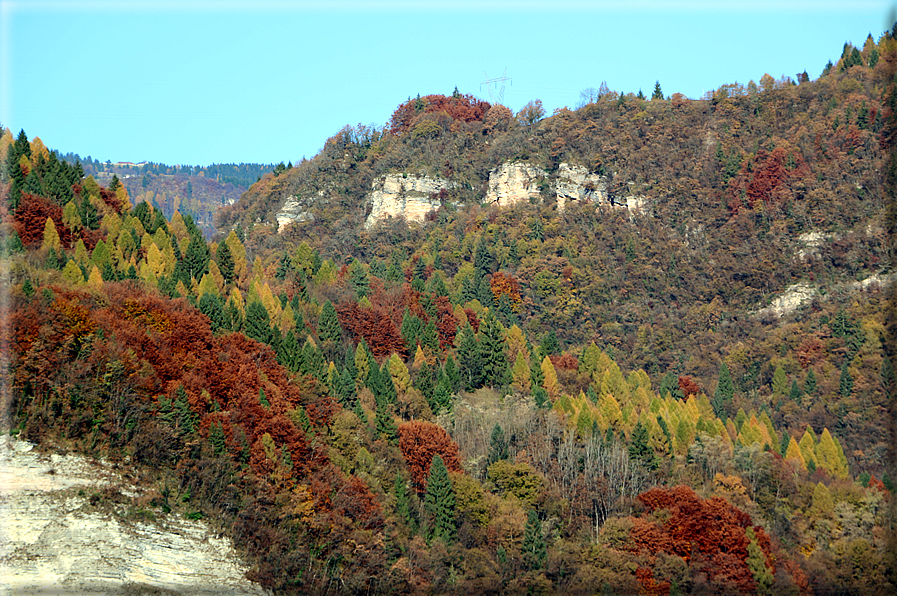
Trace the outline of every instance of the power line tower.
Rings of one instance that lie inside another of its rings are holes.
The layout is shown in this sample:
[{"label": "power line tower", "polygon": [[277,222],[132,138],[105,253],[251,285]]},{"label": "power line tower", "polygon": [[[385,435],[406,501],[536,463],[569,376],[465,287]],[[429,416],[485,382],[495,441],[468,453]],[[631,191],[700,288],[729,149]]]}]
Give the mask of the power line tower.
[{"label": "power line tower", "polygon": [[[486,85],[492,103],[495,103],[503,104],[503,101],[505,89],[505,83],[511,80],[511,87],[512,85],[512,79],[506,76],[507,67],[506,67],[501,77],[491,79],[490,80],[484,70],[484,74],[488,78],[479,85],[481,90],[483,85]],[[498,100],[496,101],[493,89],[501,82],[501,86],[498,92]]]}]

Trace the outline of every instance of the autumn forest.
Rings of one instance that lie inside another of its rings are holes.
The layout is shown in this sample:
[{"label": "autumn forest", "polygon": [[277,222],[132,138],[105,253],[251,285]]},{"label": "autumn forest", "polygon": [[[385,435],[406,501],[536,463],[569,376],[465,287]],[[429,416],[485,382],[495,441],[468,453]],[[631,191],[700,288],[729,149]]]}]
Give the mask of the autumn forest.
[{"label": "autumn forest", "polygon": [[[130,179],[47,148],[38,137],[1,129],[0,260],[4,274],[2,428],[44,450],[65,449],[115,461],[139,475],[151,497],[127,504],[135,518],[201,518],[232,539],[257,581],[277,594],[891,594],[897,587],[894,448],[893,281],[897,113],[897,28],[857,47],[848,42],[815,81],[805,73],[723,86],[700,99],[665,94],[659,81],[650,97],[601,87],[584,91],[579,105],[547,114],[536,99],[517,112],[460,92],[409,96],[382,126],[347,126],[328,139],[318,156],[295,164],[218,166],[188,180],[183,172],[146,168]],[[425,216],[371,218],[371,190],[387,178],[441,180]],[[527,200],[487,203],[496,173],[508,163],[538,171]],[[586,171],[580,200],[559,201],[562,173]],[[302,206],[302,215],[285,223],[280,214],[288,201]]]}]

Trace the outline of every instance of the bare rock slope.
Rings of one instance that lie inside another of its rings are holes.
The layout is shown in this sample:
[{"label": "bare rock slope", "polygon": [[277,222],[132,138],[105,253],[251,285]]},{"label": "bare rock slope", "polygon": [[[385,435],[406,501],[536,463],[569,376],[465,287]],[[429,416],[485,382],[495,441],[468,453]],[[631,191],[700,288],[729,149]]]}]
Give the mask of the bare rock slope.
[{"label": "bare rock slope", "polygon": [[78,455],[41,455],[28,443],[4,437],[0,439],[0,594],[123,594],[236,595],[240,594],[263,595],[269,592],[245,578],[247,568],[240,560],[228,539],[220,537],[203,522],[186,520],[178,514],[158,515],[135,509],[133,504],[140,502],[141,490],[131,485],[107,462],[95,462]]}]

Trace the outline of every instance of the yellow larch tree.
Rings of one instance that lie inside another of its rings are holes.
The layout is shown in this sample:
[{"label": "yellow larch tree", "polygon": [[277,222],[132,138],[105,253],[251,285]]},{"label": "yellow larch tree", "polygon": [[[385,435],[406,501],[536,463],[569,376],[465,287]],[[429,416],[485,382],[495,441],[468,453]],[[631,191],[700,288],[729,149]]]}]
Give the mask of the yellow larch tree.
[{"label": "yellow larch tree", "polygon": [[615,431],[619,431],[622,427],[622,412],[619,403],[612,394],[604,394],[599,399],[599,408],[604,419]]},{"label": "yellow larch tree", "polygon": [[409,371],[400,357],[395,352],[389,357],[388,368],[396,389],[400,394],[404,394],[409,388],[411,383]]},{"label": "yellow larch tree", "polygon": [[56,251],[59,251],[61,246],[61,241],[52,218],[48,217],[45,223],[43,234],[43,239],[41,247],[42,250],[47,251],[51,248]]},{"label": "yellow larch tree", "polygon": [[245,316],[245,307],[243,297],[239,289],[234,286],[231,291],[228,301],[234,305],[241,314]]},{"label": "yellow larch tree", "polygon": [[821,434],[815,450],[818,462],[818,464],[834,478],[844,479],[848,477],[848,467],[846,458],[841,447],[826,427]]},{"label": "yellow larch tree", "polygon": [[169,223],[169,230],[177,238],[182,254],[185,254],[186,248],[184,242],[188,240],[190,235],[182,216],[176,209]]},{"label": "yellow larch tree", "polygon": [[295,328],[295,314],[290,303],[288,301],[280,316],[279,328],[282,334],[284,335]]},{"label": "yellow larch tree", "polygon": [[557,399],[561,394],[561,389],[555,369],[549,357],[546,355],[541,364],[541,369],[544,377],[543,386],[550,397],[553,400]]},{"label": "yellow larch tree", "polygon": [[209,272],[206,272],[199,283],[197,289],[197,298],[201,298],[208,293],[216,296],[220,296],[218,288]]},{"label": "yellow larch tree", "polygon": [[151,242],[146,253],[146,261],[149,268],[152,272],[154,277],[157,279],[165,274],[165,261],[164,256],[156,244]]},{"label": "yellow larch tree", "polygon": [[70,260],[66,264],[62,272],[63,277],[69,284],[76,285],[84,283],[84,277],[81,269],[74,260]]},{"label": "yellow larch tree", "polygon": [[101,289],[103,285],[103,281],[102,276],[97,266],[94,265],[91,270],[87,281],[87,285],[92,288],[97,290]]},{"label": "yellow larch tree", "polygon": [[511,387],[522,393],[528,392],[531,387],[531,378],[530,367],[527,363],[522,353],[518,352],[512,370],[512,378]]},{"label": "yellow larch tree", "polygon": [[82,222],[77,204],[73,198],[63,207],[63,222],[68,228],[74,232],[76,232],[80,230],[82,226]]},{"label": "yellow larch tree", "polygon": [[789,436],[789,441],[785,456],[785,461],[793,461],[797,463],[801,469],[805,470],[807,469],[807,465],[800,448],[793,436]]},{"label": "yellow larch tree", "polygon": [[417,346],[412,365],[412,370],[418,371],[427,363],[427,359],[419,343]]},{"label": "yellow larch tree", "polygon": [[805,463],[809,466],[811,462],[816,466],[818,466],[818,461],[815,448],[816,446],[815,434],[813,433],[812,428],[808,426],[806,430],[798,444],[804,459]]},{"label": "yellow larch tree", "polygon": [[84,245],[83,239],[79,239],[75,246],[74,257],[77,262],[82,265],[87,265],[90,257],[85,244]]},{"label": "yellow larch tree", "polygon": [[529,356],[526,344],[526,337],[520,328],[515,324],[508,329],[507,336],[507,344],[508,348],[507,355],[508,361],[516,363],[518,355],[522,354],[528,367],[529,365],[528,358]]}]

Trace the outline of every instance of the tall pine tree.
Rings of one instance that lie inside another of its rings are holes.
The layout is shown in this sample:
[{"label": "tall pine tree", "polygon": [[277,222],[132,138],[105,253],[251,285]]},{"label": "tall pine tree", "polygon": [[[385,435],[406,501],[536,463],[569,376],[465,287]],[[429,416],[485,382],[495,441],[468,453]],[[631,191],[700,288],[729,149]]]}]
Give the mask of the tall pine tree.
[{"label": "tall pine tree", "polygon": [[447,543],[451,543],[455,539],[456,529],[455,513],[456,505],[455,494],[446,467],[442,458],[439,454],[435,454],[431,462],[424,501],[424,509],[427,516],[428,525],[427,540],[442,540]]}]

